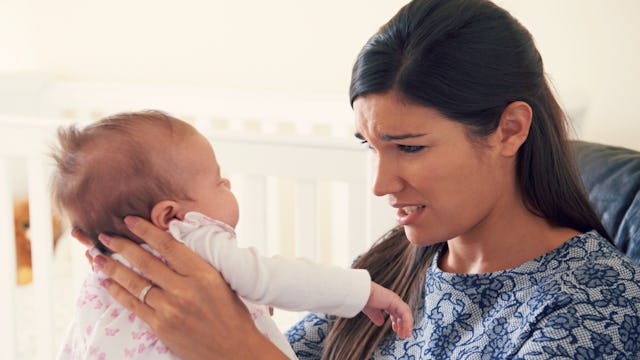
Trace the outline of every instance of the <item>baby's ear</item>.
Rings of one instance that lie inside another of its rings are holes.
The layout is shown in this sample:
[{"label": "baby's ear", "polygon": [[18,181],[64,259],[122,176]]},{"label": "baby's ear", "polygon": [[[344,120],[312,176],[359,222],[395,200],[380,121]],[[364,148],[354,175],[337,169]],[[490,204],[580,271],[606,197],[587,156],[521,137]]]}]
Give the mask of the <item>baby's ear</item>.
[{"label": "baby's ear", "polygon": [[164,200],[159,202],[153,207],[151,211],[151,215],[150,219],[152,223],[163,230],[167,230],[170,221],[176,219],[179,213],[179,205],[177,202],[170,200]]}]

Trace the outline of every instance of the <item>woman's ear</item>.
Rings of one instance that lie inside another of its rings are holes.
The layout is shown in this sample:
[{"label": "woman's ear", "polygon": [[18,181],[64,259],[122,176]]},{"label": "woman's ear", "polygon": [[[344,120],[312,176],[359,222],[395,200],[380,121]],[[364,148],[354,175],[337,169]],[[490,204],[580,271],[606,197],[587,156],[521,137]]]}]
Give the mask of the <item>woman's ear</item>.
[{"label": "woman's ear", "polygon": [[504,110],[501,116],[497,131],[498,131],[501,150],[502,155],[511,157],[516,155],[520,147],[526,140],[528,136],[532,119],[532,109],[525,101],[516,101],[509,104]]},{"label": "woman's ear", "polygon": [[178,218],[179,210],[180,208],[178,203],[174,201],[170,200],[164,200],[157,203],[154,206],[151,211],[151,222],[158,227],[163,230],[167,230],[169,222],[174,219]]}]

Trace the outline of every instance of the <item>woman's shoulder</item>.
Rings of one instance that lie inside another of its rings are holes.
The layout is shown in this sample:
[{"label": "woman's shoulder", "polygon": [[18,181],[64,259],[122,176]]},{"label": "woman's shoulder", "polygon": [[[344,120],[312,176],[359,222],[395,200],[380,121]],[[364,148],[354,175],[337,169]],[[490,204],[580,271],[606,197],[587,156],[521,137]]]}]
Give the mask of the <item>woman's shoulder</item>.
[{"label": "woman's shoulder", "polygon": [[[640,266],[627,257],[605,238],[595,231],[591,231],[576,236],[558,248],[537,260],[540,271],[539,277],[543,282],[560,282],[565,290],[584,295],[586,290],[593,289],[597,291],[613,286],[619,283],[631,283],[640,284]],[[635,286],[628,290],[640,291],[640,287]]]},{"label": "woman's shoulder", "polygon": [[534,261],[538,265],[556,264],[565,265],[564,268],[569,271],[589,264],[600,263],[607,264],[614,267],[631,267],[640,270],[640,266],[625,255],[610,242],[596,231],[594,230],[577,235],[565,242],[564,244],[539,258]]},{"label": "woman's shoulder", "polygon": [[535,290],[528,302],[532,304],[536,299],[540,299],[539,308],[547,308],[539,314],[551,314],[570,313],[579,309],[601,314],[609,313],[622,314],[640,314],[640,266],[621,253],[608,241],[594,230],[575,237],[540,261],[541,267],[546,270],[540,272],[537,277],[539,281],[534,285]]},{"label": "woman's shoulder", "polygon": [[550,269],[535,287],[538,290],[531,294],[526,303],[531,324],[537,324],[531,330],[530,340],[522,349],[522,354],[542,356],[559,356],[561,349],[576,353],[580,351],[590,355],[586,358],[595,358],[606,355],[622,354],[635,356],[640,354],[640,347],[635,343],[640,334],[640,267],[620,252],[609,242],[593,230],[575,237],[547,257],[545,262]]},{"label": "woman's shoulder", "polygon": [[596,232],[592,231],[575,236],[560,247],[528,263],[496,275],[495,279],[502,279],[502,289],[513,290],[513,299],[524,305],[528,316],[538,319],[554,314],[566,313],[577,307],[601,313],[611,311],[621,313],[640,313],[640,267],[617,250],[604,238]]},{"label": "woman's shoulder", "polygon": [[611,269],[605,272],[607,277],[620,277],[624,279],[633,279],[640,280],[640,265],[635,262],[624,254],[609,241],[594,230],[589,232],[579,235],[569,241],[565,252],[569,257],[565,259],[571,264],[571,259],[576,257],[575,266],[570,268],[575,275],[584,278],[584,276],[591,276],[595,273],[599,273],[598,269]]}]

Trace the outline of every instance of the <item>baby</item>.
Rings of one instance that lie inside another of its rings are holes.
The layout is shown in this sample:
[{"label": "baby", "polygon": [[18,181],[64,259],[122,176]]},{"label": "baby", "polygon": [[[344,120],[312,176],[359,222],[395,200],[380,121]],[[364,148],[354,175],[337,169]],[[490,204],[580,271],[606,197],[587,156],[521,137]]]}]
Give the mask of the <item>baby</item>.
[{"label": "baby", "polygon": [[[147,219],[160,228],[169,232],[215,267],[246,304],[258,329],[292,359],[296,356],[270,316],[267,305],[295,311],[304,310],[327,313],[342,317],[352,317],[361,311],[373,320],[380,311],[389,312],[395,332],[404,337],[409,336],[413,325],[411,310],[395,293],[372,282],[367,270],[330,267],[304,260],[279,257],[262,257],[252,248],[238,248],[233,227],[238,223],[239,210],[228,179],[222,177],[210,142],[190,125],[159,111],[146,111],[118,114],[101,120],[83,129],[72,126],[58,130],[59,147],[52,153],[57,165],[52,182],[54,201],[68,217],[74,227],[94,240],[101,233],[126,236],[153,253],[151,249],[125,227],[121,220],[127,215],[136,215]],[[75,314],[57,358],[66,359],[104,358],[171,359],[176,358],[157,338],[146,324],[111,298],[101,284],[105,274],[94,272],[84,281]],[[116,254],[110,255],[129,267],[127,262]],[[96,240],[95,246],[105,252],[105,248]]]}]

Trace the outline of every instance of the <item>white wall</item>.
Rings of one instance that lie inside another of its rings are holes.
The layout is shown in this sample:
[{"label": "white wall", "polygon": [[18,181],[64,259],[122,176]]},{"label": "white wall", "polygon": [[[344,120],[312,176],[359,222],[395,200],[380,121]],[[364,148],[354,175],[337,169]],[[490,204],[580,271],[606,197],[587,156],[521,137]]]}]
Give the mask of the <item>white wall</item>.
[{"label": "white wall", "polygon": [[[90,80],[117,80],[259,89],[334,92],[346,93],[351,65],[361,45],[403,2],[399,1],[380,0],[318,1],[280,0],[265,1],[193,0],[134,0],[93,1],[81,0],[0,0],[21,5],[13,13],[22,11],[21,17],[29,20],[34,25],[27,27],[35,36],[20,35],[24,40],[33,42],[39,66],[55,78]],[[0,12],[0,23],[12,15]]]},{"label": "white wall", "polygon": [[35,51],[35,44],[32,25],[33,17],[25,3],[17,0],[0,0],[0,54],[0,71],[19,71],[23,69],[32,69],[37,67]]},{"label": "white wall", "polygon": [[[346,100],[350,71],[354,58],[365,40],[403,4],[405,0],[328,0],[322,1],[294,0],[249,1],[209,0],[108,0],[0,0],[0,72],[31,69],[54,79],[113,81],[190,85],[226,88],[344,94]],[[640,149],[640,127],[635,110],[640,93],[636,86],[640,81],[640,23],[634,17],[640,10],[640,0],[537,0],[496,0],[529,27],[536,39],[549,73],[566,107],[573,113],[583,115],[577,129],[579,136],[588,140],[617,144]]]},{"label": "white wall", "polygon": [[582,120],[577,129],[581,138],[640,149],[640,115],[635,107],[640,101],[640,24],[636,15],[640,10],[640,1],[634,0],[540,0],[534,1],[512,0],[497,0],[499,4],[506,8],[527,27],[534,36],[550,77],[566,107],[574,109],[585,106]]}]

